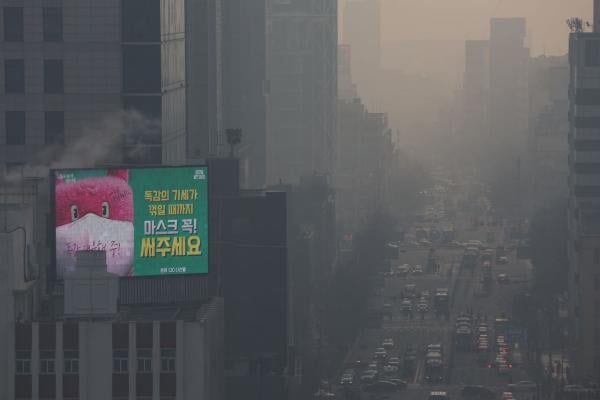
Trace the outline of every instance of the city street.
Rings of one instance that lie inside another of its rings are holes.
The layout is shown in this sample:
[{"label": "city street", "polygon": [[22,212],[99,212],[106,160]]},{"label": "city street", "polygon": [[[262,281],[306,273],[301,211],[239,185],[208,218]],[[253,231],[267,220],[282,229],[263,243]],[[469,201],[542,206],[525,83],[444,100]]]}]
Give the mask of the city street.
[{"label": "city street", "polygon": [[[434,273],[398,274],[386,276],[383,287],[376,298],[372,299],[372,304],[392,312],[384,318],[381,328],[362,330],[357,343],[348,356],[346,367],[359,364],[364,367],[373,360],[373,354],[385,339],[394,339],[394,348],[387,351],[387,358],[395,356],[402,360],[408,346],[416,350],[416,364],[412,373],[399,372],[397,377],[408,382],[408,387],[395,392],[377,395],[361,392],[360,399],[426,399],[431,390],[445,390],[456,398],[460,398],[460,390],[466,385],[483,385],[494,391],[499,398],[509,383],[528,379],[526,365],[511,365],[510,375],[500,375],[497,368],[489,368],[487,363],[478,362],[479,355],[473,350],[457,352],[453,342],[456,317],[461,313],[471,312],[474,318],[487,319],[491,328],[490,337],[494,337],[493,320],[501,316],[511,317],[512,304],[515,294],[524,292],[531,277],[531,267],[528,261],[516,259],[516,251],[507,251],[507,262],[503,264],[493,263],[493,282],[490,292],[483,296],[477,290],[481,274],[481,263],[473,270],[461,268],[463,248],[437,246],[433,251],[428,246],[412,245],[401,247],[396,265],[425,266],[431,250],[440,268]],[[472,229],[463,216],[461,222],[453,225],[463,228],[455,234],[461,241],[476,240],[484,242],[491,231],[496,241],[486,243],[486,247],[494,248],[505,243],[503,228],[499,226],[478,226]],[[442,344],[445,369],[445,380],[435,385],[425,381],[425,353],[428,344]],[[424,292],[429,295],[429,309],[427,313],[407,312],[403,307],[403,300],[410,290],[416,292],[415,301]],[[433,304],[433,296],[438,288],[448,288],[450,296],[450,316],[436,315]],[[498,283],[497,274],[506,274],[509,278],[508,282]],[[352,388],[358,394],[360,373],[358,373]],[[495,351],[491,348],[486,356],[491,363],[495,356]],[[444,221],[448,224],[454,221]]]}]

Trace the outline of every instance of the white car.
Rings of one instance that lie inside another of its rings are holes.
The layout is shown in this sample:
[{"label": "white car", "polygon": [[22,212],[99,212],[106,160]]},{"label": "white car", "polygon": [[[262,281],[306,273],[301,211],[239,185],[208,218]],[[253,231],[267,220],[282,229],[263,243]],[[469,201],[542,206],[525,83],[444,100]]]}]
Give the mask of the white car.
[{"label": "white car", "polygon": [[386,358],[387,356],[387,351],[382,347],[376,349],[374,354],[375,358]]},{"label": "white car", "polygon": [[501,400],[514,400],[514,397],[512,393],[510,392],[503,392],[501,398]]},{"label": "white car", "polygon": [[424,273],[423,266],[420,265],[416,265],[413,269],[412,274],[415,275],[423,275]]},{"label": "white car", "polygon": [[393,339],[389,338],[385,338],[382,344],[382,347],[385,349],[390,349],[394,347],[394,343]]},{"label": "white car", "polygon": [[391,366],[399,367],[401,363],[399,357],[390,357],[388,361],[388,365]]},{"label": "white car", "polygon": [[420,302],[417,306],[418,313],[419,312],[428,312],[429,308],[428,304],[423,302]]}]

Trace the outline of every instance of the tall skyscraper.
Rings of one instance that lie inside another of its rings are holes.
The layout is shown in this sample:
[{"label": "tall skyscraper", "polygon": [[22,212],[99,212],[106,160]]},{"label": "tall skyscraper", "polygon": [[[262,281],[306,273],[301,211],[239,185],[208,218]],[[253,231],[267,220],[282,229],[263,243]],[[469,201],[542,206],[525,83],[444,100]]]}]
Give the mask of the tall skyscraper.
[{"label": "tall skyscraper", "polygon": [[487,139],[489,135],[488,114],[489,76],[490,65],[489,60],[489,41],[485,40],[469,40],[465,42],[465,69],[463,81],[461,118],[462,122],[461,136],[459,140],[463,148],[469,156],[469,161],[475,161],[479,166],[484,156],[482,144],[484,139]]},{"label": "tall skyscraper", "polygon": [[280,0],[273,3],[270,15],[269,56],[269,110],[267,148],[267,183],[283,181],[296,184],[301,176],[316,173],[332,175],[335,161],[335,142],[337,113],[337,0]]},{"label": "tall skyscraper", "polygon": [[574,371],[579,381],[591,376],[596,383],[600,377],[600,347],[598,343],[598,334],[600,327],[600,141],[597,136],[600,128],[600,90],[597,83],[600,78],[600,2],[595,1],[594,32],[574,32],[570,34],[569,47],[570,76],[569,99],[569,203],[568,212],[569,234],[569,287],[570,315],[573,322],[569,336],[574,356]]},{"label": "tall skyscraper", "polygon": [[186,152],[188,159],[206,159],[223,153],[225,146],[224,132],[222,124],[223,117],[222,106],[223,102],[222,77],[222,0],[206,0],[202,1],[185,1],[186,12],[185,16],[186,24],[186,116],[186,129],[187,135]]},{"label": "tall skyscraper", "polygon": [[490,45],[490,79],[488,108],[489,112],[489,136],[486,146],[486,160],[484,172],[495,186],[515,186],[515,190],[505,196],[506,198],[500,201],[499,207],[516,217],[523,216],[522,200],[521,193],[530,170],[527,155],[530,149],[529,132],[529,117],[528,72],[529,50],[524,44],[526,33],[526,20],[522,18],[493,18],[491,22]]},{"label": "tall skyscraper", "polygon": [[380,0],[348,0],[344,10],[342,43],[351,45],[352,51],[352,72],[359,94],[369,108],[378,108],[378,78],[381,67],[381,7]]},{"label": "tall skyscraper", "polygon": [[223,41],[223,129],[242,129],[242,140],[236,154],[240,159],[241,183],[244,188],[261,188],[265,186],[266,178],[266,145],[268,92],[267,69],[267,0],[228,0],[223,3],[223,21],[222,25]]}]

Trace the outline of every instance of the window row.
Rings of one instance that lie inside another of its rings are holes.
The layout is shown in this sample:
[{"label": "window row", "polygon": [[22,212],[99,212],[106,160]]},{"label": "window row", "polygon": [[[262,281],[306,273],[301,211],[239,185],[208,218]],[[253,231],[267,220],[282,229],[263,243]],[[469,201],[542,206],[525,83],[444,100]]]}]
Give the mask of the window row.
[{"label": "window row", "polygon": [[[25,63],[23,59],[6,59],[4,62],[5,93],[25,93]],[[64,69],[63,60],[59,59],[46,59],[43,64],[44,74],[44,92],[48,94],[60,94],[64,93]]]},{"label": "window row", "polygon": [[[5,111],[5,119],[6,145],[26,145],[26,113],[23,111]],[[64,111],[46,111],[44,114],[44,143],[47,145],[55,145],[64,144]]]},{"label": "window row", "polygon": [[[4,41],[9,42],[20,42],[24,41],[24,7],[4,7],[3,11]],[[46,42],[61,42],[63,39],[63,15],[62,8],[58,7],[44,7],[42,15],[43,19],[43,40]]]}]

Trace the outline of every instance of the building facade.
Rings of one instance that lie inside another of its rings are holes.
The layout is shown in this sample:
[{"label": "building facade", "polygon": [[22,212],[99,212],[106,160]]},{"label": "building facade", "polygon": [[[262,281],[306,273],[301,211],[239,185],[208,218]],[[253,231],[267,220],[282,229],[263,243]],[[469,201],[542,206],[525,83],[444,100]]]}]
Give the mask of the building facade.
[{"label": "building facade", "polygon": [[483,165],[484,175],[492,186],[499,187],[508,185],[517,188],[509,193],[496,195],[496,206],[508,216],[518,219],[526,215],[522,206],[524,201],[522,193],[531,171],[528,154],[530,153],[528,76],[529,49],[525,46],[526,22],[525,18],[492,18],[490,29],[490,54],[488,115],[489,135],[484,144],[486,159]]},{"label": "building facade", "polygon": [[[597,383],[600,379],[600,347],[598,343],[598,334],[600,327],[600,157],[600,142],[597,137],[600,127],[600,25],[600,21],[595,17],[594,32],[574,32],[570,34],[569,53],[570,74],[569,95],[569,155],[568,159],[569,171],[568,185],[569,191],[568,223],[569,227],[569,285],[570,315],[573,322],[569,336],[574,359],[575,375],[580,380],[590,379]],[[595,3],[595,14],[600,13],[599,3]]]},{"label": "building facade", "polygon": [[229,0],[223,3],[223,21],[222,25],[223,41],[223,129],[242,129],[242,141],[237,150],[240,161],[242,187],[247,189],[266,187],[266,162],[267,112],[269,89],[267,74],[268,59],[267,18],[269,7],[269,0]]},{"label": "building facade", "polygon": [[379,81],[379,73],[381,69],[381,0],[348,0],[345,6],[343,20],[343,33],[342,40],[343,44],[350,45],[352,49],[352,55],[351,62],[353,77],[361,97],[367,106],[372,109],[380,107],[378,84],[384,83]]},{"label": "building facade", "polygon": [[[186,131],[185,88],[185,24],[183,0],[158,1],[112,0],[97,2],[89,0],[51,4],[29,1],[18,3],[2,0],[0,7],[4,23],[0,47],[2,58],[0,121],[0,162],[10,167],[26,163],[47,164],[51,162],[74,165],[92,165],[97,162],[144,164],[151,163],[181,163],[185,158]],[[97,144],[93,150],[84,144],[92,140]]]},{"label": "building facade", "polygon": [[267,184],[275,184],[281,181],[288,183],[297,183],[300,177],[314,173],[332,175],[335,163],[335,141],[337,116],[337,0],[286,0],[282,1],[272,1],[269,19],[269,62],[268,66],[269,86],[267,153]]}]

